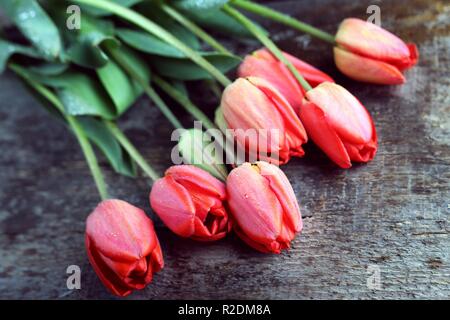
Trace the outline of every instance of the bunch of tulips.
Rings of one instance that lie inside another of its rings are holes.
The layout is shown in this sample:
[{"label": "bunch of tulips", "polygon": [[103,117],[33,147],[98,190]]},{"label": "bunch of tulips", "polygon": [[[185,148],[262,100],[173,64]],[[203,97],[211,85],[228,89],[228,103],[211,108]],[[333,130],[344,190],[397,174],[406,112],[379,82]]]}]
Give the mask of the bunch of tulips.
[{"label": "bunch of tulips", "polygon": [[[350,168],[354,162],[368,162],[374,158],[378,147],[375,125],[368,111],[355,96],[322,71],[292,55],[281,51],[260,28],[235,8],[240,8],[308,33],[332,44],[336,66],[345,75],[355,80],[377,84],[401,84],[405,82],[404,71],[417,63],[418,49],[412,44],[407,44],[391,33],[375,25],[356,18],[345,19],[333,36],[276,11],[250,1],[236,0],[223,3],[222,10],[241,24],[264,46],[245,57],[237,70],[238,77],[232,83],[222,74],[217,74],[206,65],[206,70],[224,86],[216,121],[218,128],[231,130],[231,137],[242,150],[256,162],[235,163],[231,172],[209,170],[203,166],[188,164],[171,166],[161,178],[150,167],[115,124],[109,122],[108,127],[147,175],[154,180],[149,197],[152,209],[166,226],[178,236],[199,241],[217,241],[233,231],[249,246],[263,253],[278,253],[289,248],[293,239],[303,228],[301,213],[294,191],[288,179],[279,166],[287,163],[291,157],[304,157],[303,145],[310,139],[340,168]],[[89,260],[100,279],[111,292],[119,296],[126,296],[136,289],[142,289],[152,281],[153,275],[164,267],[163,254],[151,219],[140,209],[122,200],[110,199],[104,191],[100,190],[103,199],[88,217],[86,225],[86,246]],[[79,134],[79,140],[98,186],[103,184],[100,173],[85,142]],[[250,140],[243,133],[246,129],[267,130],[275,129],[281,135],[275,139],[269,135],[260,139]],[[190,112],[209,127],[215,127],[190,101],[173,94],[174,98],[185,105]],[[111,7],[102,0],[79,0],[74,2],[88,4],[103,9],[110,9],[120,16],[117,7]],[[51,97],[49,92],[32,82],[18,66],[10,65],[13,70],[39,92]],[[161,107],[165,107],[141,77],[139,81],[145,92]],[[205,42],[217,47],[218,43],[192,22],[197,33]],[[163,89],[169,86],[163,79],[155,78]],[[174,118],[169,110],[163,109],[169,120]],[[197,64],[205,66],[204,61],[193,58]],[[69,123],[74,124],[76,119],[66,116]],[[176,42],[171,42],[178,49],[185,49]]]}]

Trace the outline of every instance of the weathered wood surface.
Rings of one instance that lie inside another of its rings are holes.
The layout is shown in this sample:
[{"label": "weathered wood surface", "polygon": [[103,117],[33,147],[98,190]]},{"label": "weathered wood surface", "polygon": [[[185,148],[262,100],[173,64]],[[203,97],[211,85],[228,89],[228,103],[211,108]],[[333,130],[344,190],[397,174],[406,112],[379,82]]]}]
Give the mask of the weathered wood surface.
[{"label": "weathered wood surface", "polygon": [[[279,26],[267,24],[281,48],[319,66],[356,95],[367,107],[376,122],[380,147],[374,162],[347,170],[336,169],[314,146],[308,146],[306,158],[293,160],[283,168],[290,179],[300,202],[304,218],[304,231],[294,242],[291,250],[278,256],[255,253],[234,236],[212,244],[201,244],[177,238],[160,224],[157,230],[164,250],[166,267],[146,289],[131,295],[130,299],[226,299],[257,298],[261,299],[338,298],[450,298],[449,224],[450,102],[449,93],[450,51],[449,4],[444,1],[417,0],[413,1],[379,1],[383,26],[418,44],[421,54],[420,65],[407,72],[408,84],[388,87],[361,84],[342,77],[333,66],[330,46]],[[6,72],[0,79],[0,298],[64,298],[77,299],[112,298],[99,281],[88,263],[84,248],[83,235],[85,218],[98,201],[97,193],[76,141],[63,126],[48,116],[12,74]],[[142,98],[120,122],[126,133],[145,155],[149,162],[161,172],[170,164],[171,126],[146,98]],[[344,16],[366,17],[366,7],[374,1],[322,1],[279,1],[274,6],[332,32]],[[115,175],[102,160],[112,195],[139,206],[151,213],[148,202],[149,182],[144,178],[133,180]],[[73,264],[82,268],[82,289],[70,291],[66,287],[66,267]],[[366,286],[370,264],[381,269],[381,290],[370,289]],[[258,46],[254,41],[238,47],[243,54]],[[212,110],[215,104],[210,98],[202,103],[205,110]]]}]

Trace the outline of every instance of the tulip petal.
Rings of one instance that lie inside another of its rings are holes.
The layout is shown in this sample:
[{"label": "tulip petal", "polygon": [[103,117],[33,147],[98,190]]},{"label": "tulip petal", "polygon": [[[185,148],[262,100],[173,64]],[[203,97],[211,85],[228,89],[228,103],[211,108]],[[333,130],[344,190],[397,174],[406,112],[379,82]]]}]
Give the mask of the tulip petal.
[{"label": "tulip petal", "polygon": [[266,48],[255,51],[252,55],[247,55],[239,67],[238,72],[238,76],[243,78],[252,77],[259,77],[267,80],[287,99],[294,109],[300,108],[304,94],[304,90],[290,73],[285,66],[276,59]]},{"label": "tulip petal", "polygon": [[207,172],[193,165],[181,165],[179,166],[173,166],[166,171],[166,176],[171,176],[176,181],[189,191],[189,193],[194,203],[196,210],[196,215],[201,221],[205,220],[208,213],[212,208],[218,207],[222,207],[222,202],[226,197],[225,185],[220,181]]},{"label": "tulip petal", "polygon": [[293,189],[288,179],[282,170],[277,167],[264,162],[258,162],[256,163],[260,170],[261,176],[268,180],[271,190],[276,196],[283,209],[283,228],[288,230],[289,237],[284,237],[284,241],[289,243],[293,238],[295,233],[300,232],[303,226],[300,209]]},{"label": "tulip petal", "polygon": [[102,260],[95,247],[92,243],[87,234],[85,238],[87,251],[89,260],[94,270],[103,284],[114,294],[123,297],[129,295],[133,290],[125,284],[121,280],[114,271],[110,269],[108,265]]},{"label": "tulip petal", "polygon": [[287,149],[291,155],[300,156],[305,155],[301,145],[307,142],[307,137],[306,132],[300,120],[287,100],[267,81],[261,78],[249,77],[248,80],[265,94],[272,102],[279,112],[284,122],[285,128],[286,142],[285,149]]},{"label": "tulip petal", "polygon": [[373,130],[372,128],[373,134],[371,141],[362,145],[356,145],[350,144],[344,141],[344,144],[346,148],[350,158],[352,161],[363,162],[367,162],[373,159],[377,151],[377,136],[374,124],[372,121]]},{"label": "tulip petal", "polygon": [[[166,171],[166,176],[171,176],[180,184],[188,190],[196,208],[194,223],[195,230],[192,236],[195,240],[208,241],[217,240],[225,236],[227,231],[226,224],[228,220],[228,216],[223,207],[223,202],[226,198],[226,189],[225,184],[211,175],[207,172],[201,169],[191,165],[183,165],[179,166],[173,166]],[[207,226],[207,220],[211,220],[211,224]]]},{"label": "tulip petal", "polygon": [[407,46],[410,53],[410,55],[409,59],[405,65],[399,66],[400,70],[408,69],[417,64],[419,57],[419,53],[418,49],[416,45],[412,43],[408,43]]},{"label": "tulip petal", "polygon": [[203,193],[207,193],[217,197],[223,201],[226,197],[226,190],[225,186],[221,181],[217,179],[207,172],[195,166],[191,165],[180,165],[178,166],[172,166],[166,171],[166,175],[170,175],[178,182],[184,185],[189,185],[189,186],[197,189],[202,190]]},{"label": "tulip petal", "polygon": [[115,273],[122,281],[129,276],[129,275],[134,269],[137,262],[141,260],[141,259],[138,260],[133,262],[127,261],[116,261],[104,255],[100,252],[98,252],[98,254],[101,258],[104,263]]},{"label": "tulip petal", "polygon": [[363,144],[369,142],[373,134],[373,130],[372,119],[362,104],[350,93],[343,87],[333,83],[324,83],[307,92],[307,99],[321,109],[328,115],[327,120],[333,127],[338,135],[345,141],[356,144]]},{"label": "tulip petal", "polygon": [[282,224],[282,228],[279,236],[277,240],[280,245],[281,250],[288,249],[290,248],[291,241],[295,238],[295,233],[290,227],[287,222]]},{"label": "tulip petal", "polygon": [[142,210],[124,201],[111,199],[101,202],[89,216],[87,220],[85,239],[88,256],[92,266],[102,282],[113,293],[120,296],[125,296],[131,293],[133,289],[142,289],[151,281],[153,274],[153,264],[152,259],[154,252],[159,250],[159,259],[158,264],[163,265],[163,259],[158,240],[155,233],[152,221],[148,218]]},{"label": "tulip petal", "polygon": [[143,258],[136,262],[133,269],[130,273],[124,280],[126,284],[134,289],[140,290],[145,287],[147,283],[151,282],[153,276],[152,267],[149,260],[151,256],[148,256]]},{"label": "tulip petal", "polygon": [[[330,76],[311,65],[287,53],[283,53],[286,58],[290,61],[299,72],[312,87],[315,87],[320,84],[324,82],[335,82]],[[286,71],[291,72],[286,68],[285,66]]]},{"label": "tulip petal", "polygon": [[156,239],[156,246],[154,250],[152,251],[151,256],[150,263],[151,261],[152,272],[154,273],[158,272],[164,267],[164,263],[163,256],[160,244],[158,239]]},{"label": "tulip petal", "polygon": [[221,239],[226,236],[227,232],[229,231],[227,227],[223,222],[227,223],[228,217],[222,218],[217,218],[215,217],[213,221],[206,226],[204,222],[197,218],[195,221],[195,233],[191,238],[198,241],[215,241]]},{"label": "tulip petal", "polygon": [[[268,81],[285,97],[296,112],[300,108],[305,91],[284,64],[280,62],[277,58],[273,56],[268,49],[264,48],[255,51],[252,55],[247,55],[238,70],[238,77],[259,77]],[[335,82],[332,78],[311,65],[287,53],[283,53],[285,57],[289,60],[305,79],[314,87],[319,84],[326,81],[331,82]]]},{"label": "tulip petal", "polygon": [[234,129],[233,133],[238,145],[251,154],[268,153],[273,152],[278,154],[285,142],[283,133],[285,129],[283,120],[276,108],[274,108],[269,98],[260,90],[245,79],[239,78],[230,85],[226,87],[222,96],[221,105],[223,115],[229,129]]},{"label": "tulip petal", "polygon": [[205,241],[212,241],[224,237],[229,230],[228,223],[228,215],[223,206],[223,203],[226,199],[226,192],[225,185],[220,181],[207,172],[197,167],[190,165],[181,165],[177,166],[173,166],[167,170],[164,178],[158,180],[153,187],[150,196],[150,200],[152,207],[161,218],[166,225],[175,233],[183,237],[189,237],[196,240]]},{"label": "tulip petal", "polygon": [[276,240],[280,234],[283,215],[282,208],[278,200],[272,191],[267,180],[260,175],[249,163],[245,163],[240,166],[232,170],[227,179],[228,203],[237,225],[248,238],[267,247],[271,245]]},{"label": "tulip petal", "polygon": [[304,100],[304,102],[300,111],[299,115],[307,131],[309,136],[328,156],[332,160],[338,165],[343,168],[347,168],[351,167],[351,161],[344,145],[333,127],[329,122],[329,117],[324,112],[324,111],[313,103]]},{"label": "tulip petal", "polygon": [[175,233],[184,237],[190,237],[194,232],[195,228],[194,224],[195,214],[195,206],[189,193],[183,185],[179,184],[172,176],[167,176],[157,180],[153,186],[150,195],[150,202],[153,209],[167,226]]},{"label": "tulip petal", "polygon": [[156,244],[156,238],[154,232],[153,225],[151,221],[142,210],[124,201],[113,199],[109,199],[101,202],[89,216],[87,220],[86,232],[88,236],[95,240],[95,247],[104,255],[113,260],[120,261],[135,261],[146,255],[152,251]]},{"label": "tulip petal", "polygon": [[282,248],[280,244],[277,240],[274,240],[268,243],[260,243],[256,241],[253,240],[244,233],[239,227],[240,226],[235,226],[234,230],[238,237],[246,243],[251,247],[263,253],[273,253],[277,254],[281,253]]},{"label": "tulip petal", "polygon": [[372,83],[389,85],[402,84],[405,82],[405,78],[398,68],[387,63],[358,55],[336,47],[334,49],[334,57],[337,68],[343,73],[349,77],[356,80]]},{"label": "tulip petal", "polygon": [[396,66],[402,70],[401,66],[411,65],[413,59],[411,59],[411,53],[407,45],[398,37],[384,29],[372,23],[360,19],[352,18],[344,20],[341,24],[336,35],[336,42],[342,47],[356,54],[377,60],[383,61]]}]

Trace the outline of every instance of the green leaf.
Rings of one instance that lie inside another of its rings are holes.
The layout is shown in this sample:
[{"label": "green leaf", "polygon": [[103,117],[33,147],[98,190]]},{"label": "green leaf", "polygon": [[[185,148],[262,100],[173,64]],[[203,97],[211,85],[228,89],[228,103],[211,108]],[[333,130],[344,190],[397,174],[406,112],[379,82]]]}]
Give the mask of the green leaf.
[{"label": "green leaf", "polygon": [[181,135],[178,145],[178,149],[185,161],[202,169],[207,171],[217,178],[225,181],[228,173],[224,163],[223,151],[218,144],[212,141],[209,135],[196,128],[192,128],[184,131]]},{"label": "green leaf", "polygon": [[[192,61],[187,59],[181,59],[161,57],[154,56],[150,61],[152,65],[161,75],[175,79],[182,80],[189,80],[212,79],[211,75]],[[222,72],[227,72],[237,66],[242,61],[239,57],[218,53],[203,53],[202,56],[209,62]]]},{"label": "green leaf", "polygon": [[108,42],[111,45],[119,45],[118,40],[114,38],[114,26],[111,21],[98,19],[90,16],[86,14],[82,14],[81,24],[81,28],[78,32],[76,37],[73,36],[73,30],[69,30],[65,27],[65,34],[70,44],[65,54],[69,60],[79,65],[90,68],[95,68],[102,67],[107,64],[109,58],[106,53],[102,50],[101,46]]},{"label": "green leaf", "polygon": [[146,53],[170,57],[185,57],[185,54],[177,49],[156,37],[152,35],[147,32],[140,31],[136,31],[131,29],[117,29],[116,32],[117,36],[125,43],[131,47]]},{"label": "green leaf", "polygon": [[190,19],[201,26],[215,30],[225,34],[232,34],[242,36],[249,37],[252,35],[246,29],[231,17],[221,11],[221,6],[228,1],[221,0],[209,1],[187,0],[174,0],[172,3],[174,7],[184,14]]},{"label": "green leaf", "polygon": [[24,46],[7,41],[0,38],[0,73],[3,72],[10,57],[15,54],[20,54],[35,58],[39,58],[42,57],[34,48],[30,47]]},{"label": "green leaf", "polygon": [[198,10],[202,10],[221,9],[221,7],[225,4],[229,2],[229,0],[206,0],[208,1],[200,0],[173,0],[172,2],[174,6],[187,10],[191,10],[193,11]]},{"label": "green leaf", "polygon": [[[116,107],[117,114],[119,115],[126,111],[135,101],[143,91],[143,88],[124,71],[115,61],[110,60],[105,66],[96,70],[99,77],[102,83]],[[143,79],[148,83],[150,80],[149,68],[145,63],[130,50],[126,49],[124,46],[119,49],[115,50],[116,54],[120,55],[121,59],[124,59],[131,68]]]},{"label": "green leaf", "polygon": [[29,70],[35,73],[37,73],[45,76],[49,76],[61,74],[69,68],[69,65],[64,63],[52,62],[48,62],[35,66],[33,66],[29,67]]},{"label": "green leaf", "polygon": [[87,136],[102,152],[108,160],[115,171],[121,174],[132,177],[136,176],[136,166],[127,153],[122,148],[119,143],[111,133],[103,122],[91,117],[77,117],[78,120]]},{"label": "green leaf", "polygon": [[99,116],[106,119],[112,119],[116,117],[116,113],[110,100],[99,83],[91,78],[87,74],[79,73],[69,70],[61,74],[50,76],[45,76],[41,74],[34,74],[33,79],[38,82],[48,85],[56,90],[60,99],[64,106],[67,113],[71,115],[92,115]]},{"label": "green leaf", "polygon": [[221,84],[227,85],[231,82],[227,77],[204,58],[191,48],[184,42],[175,37],[172,33],[163,28],[159,25],[135,11],[121,6],[105,0],[72,0],[76,3],[81,3],[108,10],[131,23],[137,25],[145,30],[170,44],[186,54],[190,59],[213,75]]},{"label": "green leaf", "polygon": [[[81,125],[84,132],[89,139],[95,143],[104,154],[116,172],[129,176],[136,176],[136,167],[134,162],[130,158],[127,152],[121,147],[119,143],[106,126],[104,122],[91,117],[82,116],[84,117],[77,117],[77,122]],[[41,102],[41,106],[45,108],[50,113],[68,125],[66,118],[48,99],[34,89],[29,92],[36,97]],[[28,79],[34,82],[36,77],[36,74],[28,69],[21,68],[21,73]],[[43,82],[53,83],[54,79],[49,80]],[[24,82],[29,86],[31,82]]]},{"label": "green leaf", "polygon": [[88,88],[87,85],[80,85],[80,82],[77,81],[78,83],[76,87],[68,87],[57,90],[58,95],[65,108],[66,112],[71,115],[94,115],[102,117],[106,119],[111,119],[115,118],[115,114],[109,110],[107,106],[101,100],[98,95],[92,92],[92,88]]},{"label": "green leaf", "polygon": [[[82,6],[82,11],[84,11],[94,16],[108,16],[112,14],[108,11],[99,9],[89,6]],[[125,7],[130,7],[138,3],[144,1],[142,0],[110,0],[108,1],[114,2],[121,5]]]},{"label": "green leaf", "polygon": [[80,37],[79,42],[75,43],[69,47],[66,53],[66,57],[71,61],[76,64],[89,68],[96,68],[104,66],[108,61],[108,57],[100,48],[100,44],[105,41],[114,41],[114,39],[106,37],[100,34],[96,33],[92,33],[92,34],[85,36]]},{"label": "green leaf", "polygon": [[22,33],[33,45],[41,53],[46,57],[52,59],[58,57],[62,48],[61,38],[57,28],[47,14],[35,0],[1,0],[0,5],[4,10],[6,14],[14,23]]},{"label": "green leaf", "polygon": [[196,36],[190,31],[176,22],[167,14],[158,7],[155,3],[149,2],[145,2],[138,6],[138,11],[169,32],[181,41],[186,45],[195,50],[199,50],[201,47],[200,42]]},{"label": "green leaf", "polygon": [[135,100],[139,93],[139,88],[135,86],[131,80],[114,61],[110,60],[105,66],[96,70],[101,82],[105,88],[114,103],[119,114],[125,111]]},{"label": "green leaf", "polygon": [[120,47],[115,49],[115,53],[119,55],[121,60],[122,59],[125,61],[127,65],[131,67],[134,72],[142,79],[144,79],[147,83],[150,81],[151,75],[149,67],[136,53],[125,46]]}]

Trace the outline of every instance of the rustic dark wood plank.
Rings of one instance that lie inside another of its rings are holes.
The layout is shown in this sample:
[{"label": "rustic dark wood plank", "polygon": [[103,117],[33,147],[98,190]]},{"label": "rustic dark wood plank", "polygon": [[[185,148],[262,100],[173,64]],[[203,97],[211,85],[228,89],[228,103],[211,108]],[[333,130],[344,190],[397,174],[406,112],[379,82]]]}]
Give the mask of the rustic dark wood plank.
[{"label": "rustic dark wood plank", "polygon": [[[450,298],[449,182],[450,178],[450,99],[449,95],[450,49],[449,4],[444,1],[379,1],[383,26],[418,44],[421,54],[420,65],[407,72],[408,84],[389,87],[360,84],[340,76],[333,65],[330,47],[325,44],[279,26],[265,24],[273,33],[281,48],[319,66],[356,95],[374,116],[381,146],[374,162],[347,170],[336,169],[314,146],[307,146],[307,158],[293,160],[283,168],[291,180],[301,205],[305,224],[304,232],[295,240],[291,251],[278,255],[265,255],[254,252],[233,236],[213,244],[200,244],[175,237],[156,220],[165,256],[166,266],[149,287],[132,295],[130,299],[156,299],[257,298],[261,299],[338,298]],[[83,242],[84,220],[98,200],[96,190],[75,140],[63,126],[45,113],[11,73],[0,76],[0,255],[0,298],[61,298],[80,299],[112,297],[103,287],[88,264]],[[161,172],[170,164],[170,125],[147,99],[143,98],[121,119],[121,126],[153,165]],[[348,16],[365,17],[366,8],[373,1],[321,1],[276,1],[275,7],[333,32],[339,21]],[[145,179],[133,180],[115,175],[102,160],[112,195],[138,205],[151,214],[148,202],[149,182]],[[66,266],[77,264],[82,268],[82,290],[69,291],[66,287]],[[369,264],[381,269],[381,290],[371,290],[366,286]],[[205,110],[212,112],[215,102],[203,94],[199,86],[193,85]],[[256,48],[256,42],[238,46],[240,54]],[[187,125],[191,119],[184,117]]]}]

